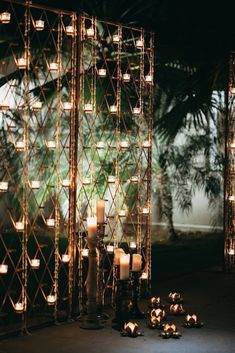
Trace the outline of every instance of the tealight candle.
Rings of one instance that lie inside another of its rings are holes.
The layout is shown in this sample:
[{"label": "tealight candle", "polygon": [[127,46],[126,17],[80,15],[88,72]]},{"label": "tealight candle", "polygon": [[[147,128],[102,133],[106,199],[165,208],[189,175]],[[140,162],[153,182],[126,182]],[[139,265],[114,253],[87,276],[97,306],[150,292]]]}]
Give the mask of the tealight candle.
[{"label": "tealight candle", "polygon": [[97,236],[97,217],[95,216],[93,217],[87,217],[87,227],[88,235],[88,239],[95,239]]},{"label": "tealight candle", "polygon": [[146,75],[145,78],[145,82],[148,83],[152,83],[153,79],[151,75]]},{"label": "tealight candle", "polygon": [[6,264],[0,264],[0,274],[6,274],[8,271],[8,265]]},{"label": "tealight candle", "polygon": [[30,264],[33,269],[38,269],[40,266],[40,259],[35,258],[30,260]]},{"label": "tealight candle", "polygon": [[0,192],[6,192],[8,189],[8,182],[2,181],[0,183]]},{"label": "tealight candle", "polygon": [[150,148],[151,146],[151,142],[148,140],[142,142],[142,147],[145,148]]},{"label": "tealight candle", "polygon": [[129,275],[130,269],[129,270],[130,260],[130,254],[121,253],[120,258],[120,280],[124,280],[129,279]]},{"label": "tealight candle", "polygon": [[98,200],[96,206],[97,223],[104,223],[105,221],[105,201],[103,200]]},{"label": "tealight candle", "polygon": [[112,37],[113,43],[119,43],[120,41],[120,36],[118,34],[114,34]]},{"label": "tealight candle", "polygon": [[133,110],[133,114],[135,115],[139,115],[141,112],[141,108],[139,107],[134,107]]},{"label": "tealight candle", "polygon": [[69,179],[66,179],[62,180],[62,186],[65,188],[69,188],[70,186],[70,180]]},{"label": "tealight candle", "polygon": [[231,94],[235,94],[235,87],[234,86],[230,86],[229,90]]},{"label": "tealight candle", "polygon": [[112,245],[107,245],[106,249],[108,253],[113,253],[114,251],[114,246]]},{"label": "tealight candle", "polygon": [[54,62],[51,62],[49,65],[49,70],[50,72],[54,72],[58,71],[58,66],[59,68],[58,63]]},{"label": "tealight candle", "polygon": [[65,27],[65,31],[68,36],[72,36],[74,33],[74,27],[71,25]]},{"label": "tealight candle", "polygon": [[49,150],[55,150],[56,148],[56,142],[53,140],[48,140],[47,142],[46,140],[46,145]]},{"label": "tealight candle", "polygon": [[147,280],[148,278],[148,273],[146,272],[142,272],[142,274],[140,278],[142,280]]},{"label": "tealight candle", "polygon": [[235,141],[231,143],[230,146],[233,150],[235,147]]},{"label": "tealight candle", "polygon": [[94,28],[91,27],[87,29],[86,32],[87,37],[94,37],[95,33]]},{"label": "tealight candle", "polygon": [[33,189],[36,190],[40,188],[40,181],[34,180],[30,182],[30,186],[32,190]]},{"label": "tealight candle", "polygon": [[124,210],[120,210],[118,214],[119,217],[125,217],[126,215],[126,211]]},{"label": "tealight candle", "polygon": [[70,111],[72,108],[72,103],[70,102],[64,102],[62,106],[65,111]]},{"label": "tealight candle", "polygon": [[142,49],[144,45],[144,43],[143,38],[142,40],[141,38],[137,40],[136,43],[136,48],[138,49]]},{"label": "tealight candle", "polygon": [[123,249],[121,248],[116,248],[114,251],[114,264],[116,265],[120,265],[120,258],[122,254],[125,254]]},{"label": "tealight candle", "polygon": [[24,229],[24,223],[19,221],[20,222],[16,222],[15,225],[15,229],[20,232],[21,231],[25,230]]},{"label": "tealight candle", "polygon": [[235,254],[235,250],[232,248],[231,247],[228,251],[228,255],[233,256]]},{"label": "tealight candle", "polygon": [[27,66],[26,61],[26,59],[22,57],[16,60],[18,61],[16,62],[19,69],[26,69],[26,64]]},{"label": "tealight candle", "polygon": [[138,176],[133,176],[130,178],[130,182],[134,183],[138,183],[139,179]]},{"label": "tealight candle", "polygon": [[68,254],[62,254],[62,258],[61,259],[63,263],[68,263],[70,260],[70,255]]},{"label": "tealight candle", "polygon": [[42,20],[36,20],[35,23],[35,29],[38,31],[43,31],[44,29],[44,21]]},{"label": "tealight candle", "polygon": [[142,256],[139,254],[133,254],[132,259],[132,271],[135,272],[140,272],[142,267]]},{"label": "tealight candle", "polygon": [[32,107],[33,111],[40,111],[42,107],[42,102],[40,101],[36,101],[33,105]]},{"label": "tealight candle", "polygon": [[104,142],[102,141],[100,141],[96,143],[96,148],[99,149],[103,149],[105,146]]},{"label": "tealight candle", "polygon": [[25,149],[25,141],[21,140],[15,142],[15,147],[16,151],[24,151]]},{"label": "tealight candle", "polygon": [[108,183],[115,183],[115,176],[109,175],[108,178]]},{"label": "tealight candle", "polygon": [[149,208],[143,208],[142,210],[142,214],[146,215],[149,214]]},{"label": "tealight candle", "polygon": [[230,195],[228,198],[229,201],[234,201],[235,200],[235,196],[234,195]]},{"label": "tealight candle", "polygon": [[24,309],[24,306],[22,302],[18,302],[14,304],[14,308],[17,313],[23,313]]},{"label": "tealight candle", "polygon": [[88,177],[85,177],[82,182],[83,185],[90,185],[91,181],[92,180]]},{"label": "tealight candle", "polygon": [[106,69],[102,69],[104,68],[98,70],[98,75],[101,77],[106,77]]},{"label": "tealight candle", "polygon": [[132,249],[136,249],[137,245],[136,242],[132,241],[132,243],[131,241],[129,247]]},{"label": "tealight candle", "polygon": [[123,149],[125,149],[129,147],[129,145],[128,141],[120,141],[120,147]]},{"label": "tealight candle", "polygon": [[125,72],[122,76],[123,82],[129,82],[130,80],[130,74],[126,73]]},{"label": "tealight candle", "polygon": [[92,112],[93,108],[93,105],[90,103],[86,103],[84,106],[84,112],[88,112],[86,113],[91,112]]},{"label": "tealight candle", "polygon": [[89,251],[89,249],[82,249],[81,253],[82,255],[82,257],[88,257]]},{"label": "tealight candle", "polygon": [[11,13],[7,12],[4,12],[0,14],[0,22],[3,24],[8,24],[10,21],[11,17]]},{"label": "tealight candle", "polygon": [[54,305],[56,301],[56,296],[51,294],[52,295],[48,295],[46,299],[49,306],[50,305]]},{"label": "tealight candle", "polygon": [[8,101],[4,100],[0,105],[0,109],[3,110],[8,110],[10,107]]},{"label": "tealight candle", "polygon": [[54,227],[55,225],[55,219],[53,218],[50,218],[46,219],[46,225],[49,227]]},{"label": "tealight candle", "polygon": [[110,113],[113,114],[117,113],[117,109],[118,111],[117,106],[118,105],[111,105],[109,108]]}]

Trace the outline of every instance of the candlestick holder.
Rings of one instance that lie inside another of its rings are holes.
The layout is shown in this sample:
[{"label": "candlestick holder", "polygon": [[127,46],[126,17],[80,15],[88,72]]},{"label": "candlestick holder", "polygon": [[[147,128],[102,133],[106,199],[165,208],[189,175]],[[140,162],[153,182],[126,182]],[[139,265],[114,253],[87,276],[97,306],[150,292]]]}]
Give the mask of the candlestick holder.
[{"label": "candlestick holder", "polygon": [[83,317],[79,324],[80,328],[87,329],[100,329],[104,327],[101,323],[99,318],[97,314],[97,250],[96,252],[98,239],[96,237],[91,239],[87,238],[87,241],[89,249],[89,253],[88,257],[89,261],[88,272],[86,283],[87,301],[87,315]]},{"label": "candlestick holder", "polygon": [[131,306],[130,313],[131,317],[137,319],[141,319],[145,318],[145,316],[143,312],[139,309],[139,305],[138,304],[140,297],[140,282],[141,272],[132,272],[132,278],[131,282],[132,286],[132,292],[131,301],[132,305]]},{"label": "candlestick holder", "polygon": [[105,223],[98,223],[97,226],[98,242],[97,247],[99,252],[98,269],[98,279],[97,286],[98,284],[97,297],[97,313],[101,320],[105,320],[109,319],[109,315],[103,311],[104,309],[104,269],[103,267],[105,254],[106,252],[104,244],[105,228]]},{"label": "candlestick holder", "polygon": [[131,317],[129,308],[130,294],[130,281],[129,279],[127,280],[117,280],[116,287],[115,308],[115,316],[113,320],[112,319],[113,324],[112,327],[117,330],[121,332],[124,328],[124,324],[128,323],[129,322]]}]

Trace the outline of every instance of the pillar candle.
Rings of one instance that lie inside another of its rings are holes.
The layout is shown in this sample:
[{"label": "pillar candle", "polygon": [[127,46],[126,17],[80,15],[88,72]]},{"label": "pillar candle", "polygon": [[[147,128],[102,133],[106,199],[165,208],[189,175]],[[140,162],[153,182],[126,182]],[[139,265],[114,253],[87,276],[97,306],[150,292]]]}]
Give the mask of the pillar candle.
[{"label": "pillar candle", "polygon": [[96,206],[97,223],[104,223],[105,221],[105,201],[103,200],[98,200]]},{"label": "pillar candle", "polygon": [[124,254],[124,250],[122,248],[118,248],[114,250],[114,264],[116,265],[120,265],[120,258],[121,254]]},{"label": "pillar candle", "polygon": [[129,270],[130,260],[130,254],[121,254],[120,259],[120,280],[124,280],[129,279],[129,274],[130,268]]},{"label": "pillar candle", "polygon": [[97,237],[97,217],[87,217],[87,223],[88,237],[89,239],[93,239]]},{"label": "pillar candle", "polygon": [[142,265],[142,256],[139,254],[133,254],[132,261],[132,270],[133,272],[137,272],[141,271]]}]

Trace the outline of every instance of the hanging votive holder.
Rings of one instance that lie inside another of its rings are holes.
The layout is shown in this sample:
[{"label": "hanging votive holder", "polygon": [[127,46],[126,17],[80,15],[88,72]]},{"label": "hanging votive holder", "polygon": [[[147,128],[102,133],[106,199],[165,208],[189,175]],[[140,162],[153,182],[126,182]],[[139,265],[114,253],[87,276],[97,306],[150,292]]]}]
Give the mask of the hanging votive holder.
[{"label": "hanging votive holder", "polygon": [[36,101],[32,106],[33,111],[36,112],[40,111],[42,108],[42,102],[40,101]]},{"label": "hanging votive holder", "polygon": [[23,232],[24,230],[24,222],[19,221],[15,223],[15,228],[17,232]]},{"label": "hanging votive holder", "polygon": [[24,311],[24,306],[22,302],[18,302],[14,304],[14,309],[17,314],[22,314]]},{"label": "hanging votive holder", "polygon": [[71,187],[70,186],[70,180],[69,179],[66,179],[62,180],[62,187],[67,188]]},{"label": "hanging votive holder", "polygon": [[107,73],[106,69],[101,68],[101,69],[98,70],[98,75],[103,78],[104,76],[105,78]]},{"label": "hanging votive holder", "polygon": [[95,31],[93,27],[89,27],[91,28],[86,29],[86,34],[88,38],[90,38],[94,37],[95,33]]},{"label": "hanging votive holder", "polygon": [[132,111],[133,115],[137,116],[141,114],[141,108],[139,107],[134,107]]},{"label": "hanging votive holder", "polygon": [[139,177],[137,176],[131,176],[130,181],[132,183],[137,184],[139,181]]},{"label": "hanging votive holder", "polygon": [[64,111],[70,111],[72,108],[72,103],[67,101],[67,102],[62,103],[62,107]]},{"label": "hanging votive holder", "polygon": [[109,175],[108,178],[108,183],[115,183],[116,179],[115,176],[111,175]]},{"label": "hanging votive holder", "polygon": [[116,114],[118,110],[118,109],[117,105],[111,105],[109,108],[110,115],[111,114]]},{"label": "hanging votive holder", "polygon": [[4,11],[6,12],[2,12],[0,15],[0,23],[5,24],[9,24],[11,19],[11,13]]},{"label": "hanging votive holder", "polygon": [[32,259],[30,259],[30,265],[34,270],[39,269],[40,265],[40,259],[36,258]]},{"label": "hanging votive holder", "polygon": [[88,103],[84,104],[84,112],[89,113],[91,113],[93,110],[93,105],[91,103]]},{"label": "hanging votive holder", "polygon": [[144,45],[144,42],[142,38],[140,38],[136,41],[135,45],[137,49],[143,49]]},{"label": "hanging votive holder", "polygon": [[114,253],[114,246],[112,245],[107,245],[106,248],[107,253],[111,254]]},{"label": "hanging votive holder", "polygon": [[49,219],[45,219],[47,220],[45,221],[47,226],[50,228],[56,227],[55,226],[55,219],[53,218],[47,218]]},{"label": "hanging votive holder", "polygon": [[69,36],[73,36],[75,32],[74,27],[71,25],[67,26],[65,28],[65,33]]},{"label": "hanging votive holder", "polygon": [[124,73],[122,76],[123,83],[124,81],[125,83],[130,82],[130,74],[129,73]]},{"label": "hanging votive holder", "polygon": [[149,84],[151,84],[153,82],[153,78],[152,75],[146,75],[145,78],[145,82]]},{"label": "hanging votive holder", "polygon": [[58,63],[54,62],[51,62],[49,65],[49,70],[52,74],[53,73],[57,72],[59,67]]},{"label": "hanging votive holder", "polygon": [[47,296],[46,299],[48,305],[55,305],[56,301],[56,295],[52,294],[51,294]]},{"label": "hanging votive holder", "polygon": [[18,68],[19,69],[21,70],[26,69],[27,65],[26,59],[22,57],[20,59],[19,57],[16,61],[16,64]]},{"label": "hanging votive holder", "polygon": [[114,34],[112,37],[112,40],[114,44],[118,44],[119,43],[121,39],[119,35],[118,34]]},{"label": "hanging votive holder", "polygon": [[50,150],[51,151],[56,149],[56,142],[53,140],[47,140],[46,143],[46,145],[49,151]]},{"label": "hanging votive holder", "polygon": [[25,151],[25,142],[24,140],[20,140],[15,142],[15,147],[16,151],[20,152],[21,151]]},{"label": "hanging votive holder", "polygon": [[88,257],[89,253],[89,249],[87,248],[81,250],[81,254],[83,258],[86,257]]}]

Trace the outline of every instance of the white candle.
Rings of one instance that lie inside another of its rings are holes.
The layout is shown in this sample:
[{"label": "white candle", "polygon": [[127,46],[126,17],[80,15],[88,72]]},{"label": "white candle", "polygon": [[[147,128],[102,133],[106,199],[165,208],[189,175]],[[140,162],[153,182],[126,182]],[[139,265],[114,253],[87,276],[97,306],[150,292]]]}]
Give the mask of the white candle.
[{"label": "white candle", "polygon": [[64,263],[68,263],[70,260],[70,255],[68,254],[62,254],[62,262]]},{"label": "white candle", "polygon": [[108,253],[113,253],[114,251],[114,246],[112,245],[107,245],[106,249]]},{"label": "white candle", "polygon": [[116,35],[113,35],[112,39],[113,37],[113,43],[119,43],[120,39],[120,36],[118,34],[114,34]]},{"label": "white candle", "polygon": [[118,248],[114,250],[114,264],[116,265],[120,265],[120,258],[121,254],[124,254],[124,250],[122,248]]},{"label": "white candle", "polygon": [[230,87],[230,92],[231,94],[235,94],[235,87],[231,86]]},{"label": "white candle", "polygon": [[30,187],[33,189],[39,189],[40,187],[40,181],[34,180],[30,182]]},{"label": "white candle", "polygon": [[93,239],[97,237],[97,217],[87,217],[87,223],[88,237],[89,239]]},{"label": "white candle", "polygon": [[106,69],[99,69],[98,71],[98,75],[101,77],[105,77],[106,75]]},{"label": "white candle", "polygon": [[142,142],[142,147],[145,148],[150,148],[151,146],[151,142],[148,140]]},{"label": "white candle", "polygon": [[125,217],[126,215],[126,211],[124,210],[120,210],[118,214],[120,218],[121,217]]},{"label": "white candle", "polygon": [[82,249],[81,253],[82,255],[82,257],[88,257],[89,251],[89,249]]},{"label": "white candle", "polygon": [[129,147],[129,142],[124,140],[125,141],[120,141],[120,146],[123,150],[124,149]]},{"label": "white candle", "polygon": [[82,182],[84,186],[85,185],[89,185],[91,183],[91,179],[87,177],[85,177]]},{"label": "white candle", "polygon": [[42,31],[44,28],[44,21],[42,20],[36,20],[35,23],[35,29],[38,31]]},{"label": "white candle", "polygon": [[142,210],[142,214],[146,215],[149,214],[149,208],[143,208]]},{"label": "white candle", "polygon": [[70,180],[69,179],[66,179],[62,180],[62,186],[65,188],[69,188],[70,186]]},{"label": "white candle", "polygon": [[54,72],[56,72],[58,69],[58,63],[54,62],[53,62],[49,64],[49,71]]},{"label": "white candle", "polygon": [[0,192],[6,192],[8,189],[8,182],[1,181],[0,184]]},{"label": "white candle", "polygon": [[130,242],[130,248],[132,249],[136,249],[137,245],[136,242],[132,242],[134,241]]},{"label": "white candle", "polygon": [[111,105],[109,108],[109,110],[111,114],[116,113],[117,113],[117,109],[118,111],[117,106],[118,105]]},{"label": "white candle", "polygon": [[89,37],[93,37],[95,33],[94,28],[91,27],[87,29],[86,32],[87,36]]},{"label": "white candle", "polygon": [[132,259],[132,270],[133,272],[137,272],[141,271],[142,265],[142,256],[139,254],[133,254]]},{"label": "white candle", "polygon": [[133,110],[133,114],[135,115],[139,115],[141,112],[141,108],[139,107],[134,107]]},{"label": "white candle", "polygon": [[25,149],[25,141],[21,140],[23,141],[18,141],[15,143],[15,147],[17,151],[24,151]]},{"label": "white candle", "polygon": [[26,69],[26,59],[24,58],[20,58],[18,59],[17,60],[17,65],[19,69]]},{"label": "white candle", "polygon": [[46,225],[49,227],[54,227],[55,225],[55,219],[51,218],[50,218],[46,220]]},{"label": "white candle", "polygon": [[66,111],[70,111],[72,108],[72,103],[70,102],[64,102],[62,105],[63,109]]},{"label": "white candle", "polygon": [[106,146],[105,145],[103,141],[98,141],[96,144],[96,148],[98,149],[102,149]]},{"label": "white candle", "polygon": [[0,22],[4,24],[8,24],[10,21],[11,17],[11,13],[7,12],[4,12],[0,14]]},{"label": "white candle", "polygon": [[151,75],[146,75],[145,78],[145,82],[149,83],[153,83],[152,82],[153,79]]},{"label": "white candle", "polygon": [[16,230],[19,231],[23,231],[24,229],[24,223],[22,222],[16,222],[15,225]]},{"label": "white candle", "polygon": [[97,223],[104,223],[105,221],[105,201],[103,200],[98,200],[96,206]]},{"label": "white candle", "polygon": [[8,271],[8,265],[6,264],[0,264],[0,274],[6,274]]},{"label": "white candle", "polygon": [[130,80],[130,74],[126,73],[125,72],[122,76],[123,81],[125,82],[129,82]]},{"label": "white candle", "polygon": [[66,26],[65,31],[67,35],[73,35],[74,33],[74,28],[71,24],[70,26]]},{"label": "white candle", "polygon": [[235,200],[235,196],[234,195],[230,195],[228,198],[229,201],[234,201]]},{"label": "white candle", "polygon": [[109,175],[108,178],[108,183],[115,183],[115,176]]},{"label": "white candle", "polygon": [[233,256],[235,253],[234,249],[232,248],[231,247],[228,251],[228,255]]},{"label": "white candle", "polygon": [[42,107],[42,102],[41,101],[37,101],[33,104],[32,109],[33,107],[33,111],[40,111]]},{"label": "white candle", "polygon": [[49,150],[53,150],[56,149],[56,142],[52,140],[48,140],[47,142],[46,140],[46,145]]},{"label": "white candle", "polygon": [[22,313],[24,309],[23,304],[24,303],[18,302],[16,303],[15,303],[14,307],[16,312],[21,313]]},{"label": "white candle", "polygon": [[136,48],[141,49],[143,48],[144,44],[143,40],[142,39],[138,39],[136,42]]},{"label": "white candle", "polygon": [[92,112],[93,108],[93,105],[90,103],[86,103],[84,106],[84,111],[87,112]]},{"label": "white candle", "polygon": [[148,279],[148,273],[147,272],[143,272],[140,278],[140,279],[144,280]]},{"label": "white candle", "polygon": [[130,270],[129,265],[130,267],[130,254],[127,254],[123,253],[125,254],[121,254],[120,259],[120,280],[124,280],[129,279],[129,274]]},{"label": "white candle", "polygon": [[31,259],[30,262],[31,267],[34,269],[38,269],[40,265],[40,259],[38,259],[34,258],[36,259]]},{"label": "white candle", "polygon": [[0,109],[3,110],[8,110],[10,107],[8,102],[4,100],[0,105]]},{"label": "white candle", "polygon": [[130,179],[131,182],[134,183],[138,183],[139,179],[138,176],[132,176]]},{"label": "white candle", "polygon": [[48,295],[46,300],[47,300],[48,305],[52,305],[55,304],[56,300],[56,296],[54,295]]}]

